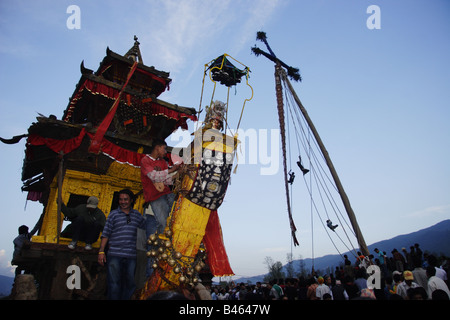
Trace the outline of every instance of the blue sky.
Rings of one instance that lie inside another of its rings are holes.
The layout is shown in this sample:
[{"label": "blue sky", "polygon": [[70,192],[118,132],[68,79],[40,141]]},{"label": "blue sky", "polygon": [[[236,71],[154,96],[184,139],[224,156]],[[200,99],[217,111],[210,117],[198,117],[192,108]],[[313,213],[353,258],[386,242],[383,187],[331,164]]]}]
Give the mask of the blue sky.
[{"label": "blue sky", "polygon": [[[73,1],[0,1],[0,136],[6,138],[25,133],[38,114],[61,116],[80,76],[79,65],[83,59],[87,68],[96,69],[105,54],[106,47],[122,55],[133,45],[133,34],[139,37],[144,63],[169,72],[173,81],[169,91],[162,94],[161,99],[180,105],[198,108],[204,64],[226,52],[252,69],[250,83],[254,90],[254,98],[246,106],[241,126],[246,132],[278,129],[273,63],[264,58],[252,55],[250,49],[255,44],[265,50],[263,43],[255,41],[256,31],[266,31],[272,50],[288,64],[299,68],[304,81],[293,86],[315,124],[328,150],[351,202],[367,244],[427,227],[450,217],[450,151],[448,147],[450,111],[450,44],[448,40],[450,7],[448,1],[321,0],[315,1],[274,0],[234,1]],[[264,257],[268,256],[285,263],[287,253],[291,252],[291,241],[285,201],[281,158],[277,159],[279,167],[275,174],[261,175],[261,169],[267,166],[258,155],[256,164],[249,164],[250,149],[244,149],[245,154],[231,182],[224,202],[219,212],[226,246],[232,267],[239,277],[265,273]],[[7,266],[12,254],[12,242],[20,225],[34,226],[43,208],[38,204],[25,201],[27,195],[21,192],[21,170],[24,153],[24,141],[16,145],[0,145],[2,188],[0,198],[3,208],[0,238],[0,274],[12,275]],[[337,253],[316,215],[311,228],[309,198],[298,171],[293,188],[293,214],[300,246],[292,249],[293,257],[311,258],[311,239],[314,234],[314,257]],[[242,85],[237,87],[230,106],[231,127],[236,126],[243,100],[250,92]],[[366,11],[370,5],[378,5],[381,11],[381,29],[369,30],[365,24],[370,15]],[[80,7],[80,29],[68,29],[66,23],[70,15],[66,11],[71,4]],[[280,154],[277,143],[268,147],[272,155]],[[292,162],[297,160],[297,148],[292,146]],[[178,144],[178,139],[168,139],[169,144]],[[191,121],[190,133],[195,126]]]}]

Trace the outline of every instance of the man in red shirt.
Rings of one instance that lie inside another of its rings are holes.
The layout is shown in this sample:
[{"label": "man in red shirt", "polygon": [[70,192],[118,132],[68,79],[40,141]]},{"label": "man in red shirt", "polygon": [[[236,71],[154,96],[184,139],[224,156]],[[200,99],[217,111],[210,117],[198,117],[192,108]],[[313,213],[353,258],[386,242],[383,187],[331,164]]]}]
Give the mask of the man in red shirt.
[{"label": "man in red shirt", "polygon": [[141,177],[146,205],[150,205],[155,217],[157,224],[156,230],[159,233],[163,233],[166,226],[167,220],[168,217],[175,199],[175,195],[171,190],[169,186],[173,184],[172,178],[173,174],[177,171],[181,163],[175,163],[170,169],[168,163],[164,158],[167,153],[166,149],[167,145],[165,141],[161,140],[157,140],[153,142],[152,151],[141,160]]}]

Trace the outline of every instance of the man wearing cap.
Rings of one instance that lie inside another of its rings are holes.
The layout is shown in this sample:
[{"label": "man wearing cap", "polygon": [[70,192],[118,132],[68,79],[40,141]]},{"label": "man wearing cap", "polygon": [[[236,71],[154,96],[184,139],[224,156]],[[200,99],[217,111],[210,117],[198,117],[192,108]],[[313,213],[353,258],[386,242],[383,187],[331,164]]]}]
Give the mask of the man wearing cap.
[{"label": "man wearing cap", "polygon": [[85,250],[92,250],[92,243],[96,242],[105,224],[106,220],[104,213],[98,208],[98,198],[94,196],[88,197],[87,204],[81,204],[73,208],[68,208],[62,202],[61,209],[66,219],[72,222],[70,223],[61,234],[62,237],[68,237],[73,239],[68,246],[71,249],[75,249],[78,241],[83,241],[86,243]]},{"label": "man wearing cap", "polygon": [[397,287],[397,291],[396,293],[401,296],[404,300],[408,299],[408,290],[411,289],[419,287],[418,283],[413,282],[414,278],[413,274],[411,271],[407,270],[403,272],[403,275],[404,281],[400,283]]}]

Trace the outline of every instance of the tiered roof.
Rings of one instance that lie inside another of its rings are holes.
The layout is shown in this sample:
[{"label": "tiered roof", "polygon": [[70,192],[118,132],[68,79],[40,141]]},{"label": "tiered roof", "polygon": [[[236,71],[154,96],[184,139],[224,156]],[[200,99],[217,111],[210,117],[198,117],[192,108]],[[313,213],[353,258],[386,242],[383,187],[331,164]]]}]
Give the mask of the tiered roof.
[{"label": "tiered roof", "polygon": [[[154,139],[165,139],[179,127],[187,129],[187,120],[197,120],[195,109],[178,106],[159,99],[159,95],[169,88],[171,81],[168,73],[143,64],[138,42],[136,37],[134,45],[123,57],[107,48],[105,56],[96,72],[87,68],[81,63],[81,77],[65,111],[61,121],[54,116],[37,118],[38,122],[32,124],[29,128],[22,173],[23,191],[28,191],[30,200],[39,200],[45,204],[47,200],[47,191],[57,171],[61,156],[63,156],[65,168],[100,174],[105,173],[112,161],[117,161],[139,167],[142,156],[147,153]],[[100,153],[89,153],[89,146],[99,125],[108,113],[121,92],[122,92],[117,110],[101,142]],[[130,69],[136,60],[138,62],[135,72],[124,89],[124,83]]]}]

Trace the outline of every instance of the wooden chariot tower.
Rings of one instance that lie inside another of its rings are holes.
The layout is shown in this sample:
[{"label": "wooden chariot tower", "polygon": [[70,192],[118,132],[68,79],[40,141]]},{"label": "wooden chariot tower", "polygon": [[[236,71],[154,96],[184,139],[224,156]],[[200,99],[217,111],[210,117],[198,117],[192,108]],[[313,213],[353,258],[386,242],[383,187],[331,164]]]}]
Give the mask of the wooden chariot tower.
[{"label": "wooden chariot tower", "polygon": [[[98,299],[104,298],[106,272],[97,264],[98,240],[91,251],[86,251],[82,242],[73,252],[66,247],[70,240],[61,234],[64,223],[58,197],[70,208],[85,202],[90,195],[99,198],[99,207],[106,215],[118,206],[117,191],[128,188],[138,195],[134,208],[142,212],[144,203],[140,174],[140,160],[147,153],[154,139],[165,139],[179,127],[187,129],[187,120],[197,121],[195,109],[180,106],[158,99],[159,95],[169,88],[171,81],[168,73],[143,64],[138,42],[136,36],[134,45],[124,56],[107,49],[106,54],[97,71],[89,70],[81,63],[81,77],[60,120],[56,116],[40,117],[28,129],[22,175],[23,186],[22,190],[28,192],[28,199],[42,203],[43,211],[38,223],[39,231],[32,237],[31,244],[23,249],[20,256],[12,263],[34,275],[38,288],[38,299],[73,299],[77,298]],[[77,264],[82,272],[82,288],[70,290],[65,283],[68,277],[67,266]]]}]

